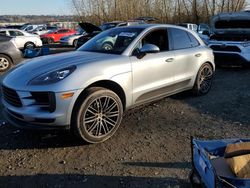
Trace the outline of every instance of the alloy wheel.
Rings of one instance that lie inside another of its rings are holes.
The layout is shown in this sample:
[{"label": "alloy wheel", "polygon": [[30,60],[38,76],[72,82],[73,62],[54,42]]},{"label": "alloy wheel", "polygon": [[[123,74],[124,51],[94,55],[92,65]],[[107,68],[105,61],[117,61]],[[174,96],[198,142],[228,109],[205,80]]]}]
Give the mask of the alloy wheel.
[{"label": "alloy wheel", "polygon": [[10,62],[8,61],[9,60],[4,57],[0,57],[0,71],[4,71],[5,70],[10,66]]},{"label": "alloy wheel", "polygon": [[202,92],[202,93],[206,93],[210,90],[212,83],[213,71],[211,67],[212,66],[204,66],[200,73],[199,84],[200,88]]},{"label": "alloy wheel", "polygon": [[119,122],[120,116],[119,105],[114,98],[113,98],[109,96],[102,96],[98,98],[97,98],[89,104],[83,116],[83,125],[86,132],[92,137],[99,138],[107,136],[116,126]]}]

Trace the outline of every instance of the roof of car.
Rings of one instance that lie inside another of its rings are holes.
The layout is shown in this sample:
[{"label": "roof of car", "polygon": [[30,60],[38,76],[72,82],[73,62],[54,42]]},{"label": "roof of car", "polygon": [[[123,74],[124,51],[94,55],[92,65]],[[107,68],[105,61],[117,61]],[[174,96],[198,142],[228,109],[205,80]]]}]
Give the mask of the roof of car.
[{"label": "roof of car", "polygon": [[3,28],[1,29],[0,30],[3,31],[10,31],[8,30],[17,31],[23,31],[19,29],[9,28]]},{"label": "roof of car", "polygon": [[140,24],[136,25],[128,26],[126,27],[133,28],[139,28],[143,29],[152,28],[167,27],[179,28],[185,30],[190,31],[187,29],[179,26],[168,24]]}]

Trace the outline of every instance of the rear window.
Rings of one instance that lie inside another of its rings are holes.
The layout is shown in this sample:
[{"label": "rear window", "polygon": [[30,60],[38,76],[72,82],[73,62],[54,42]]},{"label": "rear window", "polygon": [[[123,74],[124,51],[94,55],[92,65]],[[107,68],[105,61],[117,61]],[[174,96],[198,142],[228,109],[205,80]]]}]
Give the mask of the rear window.
[{"label": "rear window", "polygon": [[188,33],[188,35],[190,39],[192,47],[196,47],[200,45],[199,41],[190,33]]},{"label": "rear window", "polygon": [[176,50],[190,48],[192,47],[190,39],[187,32],[183,30],[175,28],[171,28],[170,31],[171,29],[172,42],[172,46],[174,50]]}]

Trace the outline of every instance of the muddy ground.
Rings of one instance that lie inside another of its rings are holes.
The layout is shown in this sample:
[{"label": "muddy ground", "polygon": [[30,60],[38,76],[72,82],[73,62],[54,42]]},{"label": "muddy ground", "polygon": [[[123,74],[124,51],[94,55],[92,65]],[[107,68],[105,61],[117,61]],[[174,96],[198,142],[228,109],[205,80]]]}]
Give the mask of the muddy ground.
[{"label": "muddy ground", "polygon": [[188,176],[191,169],[190,135],[203,139],[212,139],[246,137],[250,138],[250,69],[217,69],[212,91],[207,95],[202,97],[194,97],[188,92],[176,95],[148,105],[127,112],[119,129],[112,138],[103,143],[95,145],[81,145],[68,132],[40,132],[22,131],[5,124],[0,127],[0,187],[25,187],[38,188],[55,187],[85,188],[94,187],[139,187],[143,188],[166,187],[190,187]]}]

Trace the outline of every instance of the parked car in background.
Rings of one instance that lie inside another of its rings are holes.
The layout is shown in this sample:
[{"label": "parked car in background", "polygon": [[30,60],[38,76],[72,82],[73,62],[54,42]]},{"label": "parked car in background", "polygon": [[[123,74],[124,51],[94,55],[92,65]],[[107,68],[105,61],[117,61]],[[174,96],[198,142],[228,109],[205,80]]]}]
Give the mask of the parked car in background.
[{"label": "parked car in background", "polygon": [[22,25],[8,25],[6,26],[5,27],[5,28],[10,29],[20,29],[24,26]]},{"label": "parked car in background", "polygon": [[87,33],[79,38],[78,37],[77,45],[77,49],[89,40],[101,32],[115,27],[130,26],[142,24],[145,22],[138,20],[140,21],[126,21],[128,22],[118,21],[108,22],[103,24],[99,27],[87,22],[84,22],[79,24],[83,30]]},{"label": "parked car in background", "polygon": [[76,34],[76,31],[75,30],[67,29],[57,29],[59,30],[49,32],[49,33],[44,34],[40,36],[42,41],[46,44],[46,43],[49,44],[53,43],[60,42],[60,39],[63,37]]},{"label": "parked car in background", "polygon": [[13,37],[13,41],[17,47],[17,48],[21,49],[30,48],[40,47],[42,46],[42,42],[39,36],[32,34],[26,32],[21,30],[15,29],[0,29],[0,34]]},{"label": "parked car in background", "polygon": [[0,34],[0,73],[6,72],[8,70],[14,65],[18,64],[19,63],[23,60],[22,56],[22,52],[17,48],[14,42],[12,37],[7,36],[3,35]]},{"label": "parked car in background", "polygon": [[40,35],[47,34],[45,33],[52,32],[58,30],[58,27],[56,26],[48,26],[44,25],[46,26],[40,26],[30,32],[34,34]]},{"label": "parked car in background", "polygon": [[87,33],[81,28],[79,28],[78,27],[77,32],[76,34],[63,37],[60,39],[60,43],[63,45],[72,46],[77,47],[77,43],[79,38]]},{"label": "parked car in background", "polygon": [[196,31],[196,33],[198,29],[198,25],[197,24],[189,23],[181,23],[177,25],[180,25],[178,26],[184,27],[193,31]]},{"label": "parked car in background", "polygon": [[[20,128],[51,129],[70,129],[82,140],[92,143],[100,143],[111,137],[117,131],[122,119],[123,111],[148,102],[190,89],[197,95],[203,95],[209,92],[212,82],[215,69],[213,52],[203,42],[196,33],[184,28],[170,25],[157,25],[141,25],[126,27],[118,27],[104,31],[89,41],[76,51],[33,59],[12,71],[5,77],[2,83],[4,113],[10,124]],[[113,47],[108,49],[103,47],[102,43],[113,38],[114,43]]]},{"label": "parked car in background", "polygon": [[211,32],[210,26],[206,24],[202,23],[201,22],[198,26],[197,32],[200,34],[201,34],[205,35],[210,36]]},{"label": "parked car in background", "polygon": [[213,35],[210,37],[209,46],[211,48],[214,50],[215,58],[215,62],[219,65],[237,65],[243,66],[245,65],[250,66],[250,41],[249,43],[250,37],[250,14],[249,10],[244,12],[226,13],[219,14],[213,17],[211,23],[211,27]]},{"label": "parked car in background", "polygon": [[32,33],[32,31],[33,31],[37,28],[43,26],[45,26],[45,24],[24,24],[20,29],[24,31]]}]

